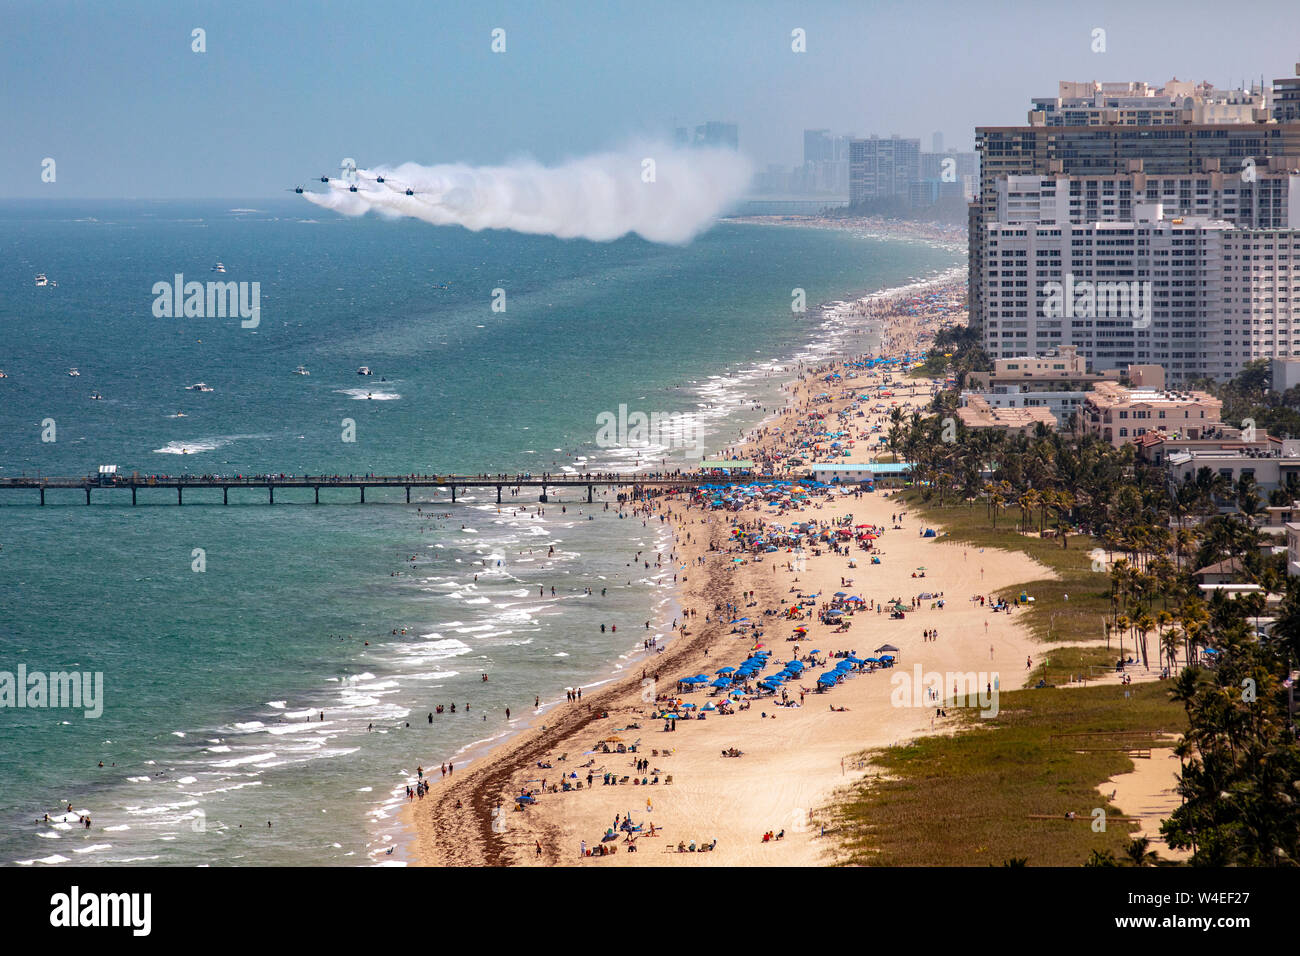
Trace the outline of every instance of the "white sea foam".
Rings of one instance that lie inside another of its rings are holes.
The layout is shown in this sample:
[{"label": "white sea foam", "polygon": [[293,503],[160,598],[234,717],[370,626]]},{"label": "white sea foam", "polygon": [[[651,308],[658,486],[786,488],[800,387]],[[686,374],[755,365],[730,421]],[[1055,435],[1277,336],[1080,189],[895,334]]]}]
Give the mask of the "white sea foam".
[{"label": "white sea foam", "polygon": [[393,401],[401,398],[400,393],[369,390],[362,388],[334,390],[338,393],[346,395],[355,400]]}]

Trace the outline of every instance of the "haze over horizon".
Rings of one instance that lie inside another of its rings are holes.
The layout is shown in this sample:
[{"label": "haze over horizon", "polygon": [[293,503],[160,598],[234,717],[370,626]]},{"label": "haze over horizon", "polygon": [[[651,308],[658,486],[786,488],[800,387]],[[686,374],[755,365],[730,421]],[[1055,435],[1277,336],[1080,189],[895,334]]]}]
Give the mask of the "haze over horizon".
[{"label": "haze over horizon", "polygon": [[[740,148],[757,166],[800,163],[804,128],[918,138],[926,150],[937,130],[949,150],[971,150],[975,125],[1023,125],[1031,96],[1053,94],[1060,79],[1164,81],[1172,77],[1231,85],[1291,75],[1300,50],[1286,30],[1206,30],[1206,24],[1236,17],[1256,25],[1288,8],[1281,1],[1238,5],[1239,15],[1207,3],[1183,4],[1176,19],[1164,9],[1103,2],[1055,11],[1018,0],[995,7],[948,2],[825,3],[812,10],[785,3],[616,3],[586,10],[511,2],[449,10],[395,0],[378,13],[352,5],[290,1],[266,8],[244,0],[186,10],[140,1],[100,9],[64,1],[33,7],[10,4],[10,29],[0,41],[0,83],[7,92],[7,134],[0,146],[2,198],[270,198],[336,169],[345,156],[364,166],[422,163],[502,164],[527,159],[551,166],[652,138],[671,143],[673,128],[717,120],[738,123]],[[57,182],[42,182],[41,162],[48,156],[57,162]],[[1106,53],[1092,53],[1092,30],[1106,30]],[[791,32],[805,30],[807,51],[792,52]],[[206,52],[191,51],[194,28],[205,30]],[[492,30],[505,29],[505,52],[492,52]]]}]

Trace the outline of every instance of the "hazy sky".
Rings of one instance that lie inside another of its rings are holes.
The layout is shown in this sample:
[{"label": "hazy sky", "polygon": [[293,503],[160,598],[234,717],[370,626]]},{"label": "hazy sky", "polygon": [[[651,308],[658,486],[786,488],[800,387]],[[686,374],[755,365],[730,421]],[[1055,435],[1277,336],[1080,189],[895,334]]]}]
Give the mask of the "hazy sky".
[{"label": "hazy sky", "polygon": [[[1054,94],[1058,79],[1205,79],[1217,83],[1291,75],[1300,56],[1300,2],[1154,3],[956,0],[773,3],[760,0],[458,2],[441,0],[335,3],[258,0],[227,2],[0,2],[0,198],[261,197],[303,184],[352,156],[363,166],[406,161],[496,163],[524,156],[550,162],[619,146],[638,136],[670,136],[672,127],[717,119],[738,122],[741,148],[759,164],[800,162],[804,127],[921,137],[927,150],[932,132],[942,130],[947,148],[972,148],[974,125],[1022,125],[1031,95]],[[206,53],[191,52],[193,28],[206,30]],[[41,162],[56,160],[57,182],[41,182]],[[491,52],[493,28],[506,30],[506,52]],[[1106,30],[1106,53],[1091,51],[1094,27]],[[806,30],[807,52],[791,51],[793,29]]]}]

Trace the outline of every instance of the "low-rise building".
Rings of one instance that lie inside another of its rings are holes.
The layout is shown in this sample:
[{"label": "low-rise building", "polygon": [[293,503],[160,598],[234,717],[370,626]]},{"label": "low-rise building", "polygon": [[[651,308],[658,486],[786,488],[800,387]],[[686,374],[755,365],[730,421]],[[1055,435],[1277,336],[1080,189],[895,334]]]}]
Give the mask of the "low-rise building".
[{"label": "low-rise building", "polygon": [[958,409],[958,416],[967,428],[976,429],[996,428],[1012,434],[1032,435],[1040,425],[1054,431],[1058,425],[1057,419],[1046,406],[1013,407],[999,408],[993,406],[980,395],[971,393],[966,403]]},{"label": "low-rise building", "polygon": [[1197,438],[1208,428],[1219,425],[1222,401],[1205,392],[1146,388],[1128,388],[1114,382],[1098,382],[1085,398],[1084,428],[1118,449],[1152,430],[1164,431],[1180,437]]},{"label": "low-rise building", "polygon": [[1172,455],[1199,453],[1261,454],[1265,457],[1285,455],[1289,446],[1286,441],[1268,434],[1266,430],[1258,429],[1248,432],[1236,427],[1221,424],[1202,429],[1195,438],[1185,433],[1151,429],[1134,440],[1139,458],[1151,464],[1160,465]]},{"label": "low-rise building", "polygon": [[966,407],[977,398],[995,409],[1009,409],[1043,407],[1047,409],[1057,421],[1057,427],[1067,430],[1075,413],[1081,414],[1086,392],[1081,390],[1053,391],[1027,389],[1019,384],[994,386],[984,391],[962,391],[959,400],[961,406]]},{"label": "low-rise building", "polygon": [[1165,457],[1170,483],[1175,485],[1195,478],[1202,468],[1208,468],[1213,472],[1236,483],[1249,474],[1263,493],[1286,486],[1291,476],[1300,481],[1300,452],[1292,449],[1288,451],[1260,452],[1249,450],[1207,450],[1172,454]]},{"label": "low-rise building", "polygon": [[1290,576],[1300,575],[1300,522],[1287,522],[1285,526],[1286,532],[1287,554],[1287,571]]}]

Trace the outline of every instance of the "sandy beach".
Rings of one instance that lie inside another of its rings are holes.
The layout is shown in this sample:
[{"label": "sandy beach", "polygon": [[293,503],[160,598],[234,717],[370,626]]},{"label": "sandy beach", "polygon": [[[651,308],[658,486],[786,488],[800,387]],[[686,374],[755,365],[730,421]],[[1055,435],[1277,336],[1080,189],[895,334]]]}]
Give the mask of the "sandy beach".
[{"label": "sandy beach", "polygon": [[[717,500],[725,491],[644,499],[623,506],[632,520],[669,522],[683,618],[667,647],[653,649],[627,678],[547,711],[483,758],[447,775],[434,770],[429,795],[406,806],[418,863],[429,865],[821,865],[835,861],[834,836],[823,831],[836,791],[872,770],[857,754],[954,727],[958,719],[944,707],[955,675],[969,675],[980,691],[1021,688],[1043,647],[1030,636],[1006,588],[1017,582],[1055,578],[1054,572],[1022,553],[974,547],[933,536],[884,488],[873,492],[810,488],[809,496]],[[755,459],[778,476],[804,475],[811,461],[869,462],[892,409],[926,405],[941,383],[902,376],[890,364],[866,369],[870,356],[856,356],[805,369],[783,387],[787,405],[724,454]],[[942,326],[963,323],[962,284],[950,281],[835,306],[881,328],[880,356],[918,355]],[[759,653],[770,653],[769,675],[794,658],[807,668],[772,695],[749,682],[719,711],[732,688],[677,683],[698,674],[709,679]],[[745,547],[757,535],[773,541],[797,523],[812,521],[829,541],[803,550]],[[857,661],[880,656],[891,645],[892,668],[864,664],[822,693],[815,678],[851,654]],[[823,616],[837,594],[860,599],[843,618]],[[840,450],[816,436],[839,431]]]},{"label": "sandy beach", "polygon": [[[608,864],[811,865],[826,862],[830,844],[821,834],[823,811],[837,789],[866,771],[852,760],[860,751],[943,729],[953,719],[937,716],[935,702],[922,699],[896,706],[891,678],[913,684],[914,671],[979,673],[1009,689],[1021,685],[1037,648],[1013,613],[988,610],[1002,586],[1051,573],[1022,554],[979,549],[922,536],[922,526],[881,493],[816,495],[775,512],[761,502],[737,511],[708,508],[675,495],[625,506],[634,519],[671,522],[681,607],[693,612],[667,648],[648,657],[643,671],[575,701],[558,705],[485,757],[445,777],[435,770],[430,795],[407,806],[420,862],[433,865]],[[854,446],[844,461],[872,461],[868,439],[888,427],[887,408],[923,405],[937,383],[852,368],[841,361],[802,372],[785,387],[787,407],[727,453],[749,455],[796,475],[807,469],[787,462],[821,423],[877,386],[894,386],[849,426]],[[861,659],[887,643],[898,648],[895,667],[856,676],[821,694],[810,679],[787,684],[790,706],[777,706],[781,696],[753,698],[746,709],[677,723],[654,719],[668,697],[703,707],[711,689],[678,695],[676,680],[739,665],[756,647],[765,646],[776,663],[799,657],[825,663],[851,651]],[[731,539],[735,524],[806,522],[869,524],[881,529],[871,552],[807,551],[801,571],[786,551],[744,556]],[[841,306],[882,327],[881,355],[918,353],[941,324],[965,321],[953,308],[961,288],[950,283],[927,291],[946,307],[918,311],[917,290],[906,297],[879,297]],[[865,602],[844,630],[819,621],[816,612],[835,592],[848,590]],[[632,843],[618,830],[617,852],[601,857],[581,857],[580,847],[598,847],[617,816],[643,828]],[[920,594],[936,595],[899,620],[876,609],[895,598],[909,604]],[[788,609],[797,594],[817,594],[795,620],[763,612]],[[517,810],[516,796],[532,792],[534,801]],[[796,626],[807,628],[806,640],[790,641]],[[715,846],[711,852],[689,852],[690,844]],[[603,784],[606,773],[627,783]],[[744,756],[723,757],[732,747]]]}]

